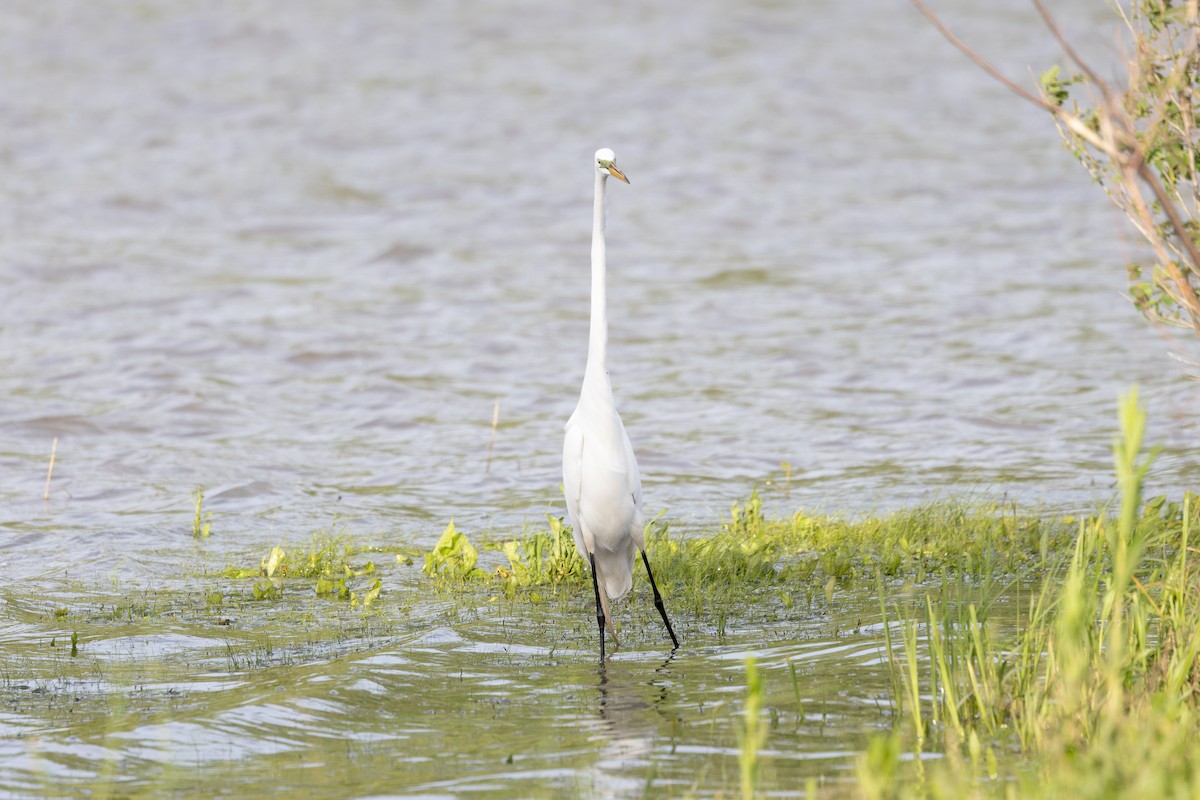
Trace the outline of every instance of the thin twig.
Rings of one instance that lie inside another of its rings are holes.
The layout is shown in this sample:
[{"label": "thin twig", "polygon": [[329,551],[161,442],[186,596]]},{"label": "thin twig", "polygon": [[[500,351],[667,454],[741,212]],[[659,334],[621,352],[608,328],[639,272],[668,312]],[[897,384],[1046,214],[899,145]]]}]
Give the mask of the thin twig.
[{"label": "thin twig", "polygon": [[[1145,149],[1138,143],[1132,122],[1116,102],[1110,87],[1078,54],[1067,40],[1041,0],[1032,0],[1045,24],[1068,56],[1101,93],[1109,121],[1117,123],[1129,149],[1127,153],[1108,154],[1122,167],[1131,171],[1148,186],[1167,218],[1177,239],[1181,242],[1194,269],[1200,270],[1200,252],[1185,227],[1177,206],[1145,161]],[[1183,305],[1191,318],[1193,327],[1200,333],[1200,300],[1189,282],[1171,258],[1160,258],[1180,293]],[[1185,51],[1184,58],[1178,61],[1167,85],[1181,80],[1187,62],[1193,54]],[[1166,106],[1160,106],[1146,131],[1152,135],[1165,115]],[[1140,198],[1133,198],[1141,214],[1145,217],[1150,230],[1154,229],[1152,218]],[[1194,33],[1188,51],[1194,51],[1197,39]],[[1128,184],[1136,184],[1136,179],[1131,181],[1127,179]]]},{"label": "thin twig", "polygon": [[[1102,94],[1101,112],[1098,116],[1100,134],[1092,130],[1079,116],[1036,96],[1014,83],[950,31],[922,0],[911,1],[945,38],[978,66],[1018,96],[1052,114],[1072,133],[1107,156],[1123,174],[1130,200],[1146,226],[1146,232],[1153,232],[1156,227],[1137,186],[1139,179],[1148,187],[1165,214],[1175,236],[1181,244],[1194,272],[1200,273],[1200,250],[1187,231],[1177,206],[1145,161],[1145,150],[1138,141],[1136,128],[1115,99],[1111,88],[1082,58],[1068,42],[1053,18],[1040,0],[1032,0],[1047,27],[1068,56]],[[1159,258],[1180,294],[1179,300],[1191,319],[1193,328],[1200,334],[1200,298],[1172,258]],[[1183,63],[1194,54],[1198,39],[1194,33]],[[1165,110],[1159,108],[1149,130],[1156,129]],[[1178,69],[1171,77],[1176,80],[1182,77],[1183,69]],[[1189,2],[1189,11],[1195,8],[1196,2]]]},{"label": "thin twig", "polygon": [[[1112,135],[1103,137],[1111,144],[1104,150],[1111,158],[1118,159],[1127,155],[1120,147],[1124,143],[1136,160],[1141,161],[1141,152],[1136,143],[1136,136],[1127,118],[1114,98],[1112,88],[1079,55],[1064,36],[1054,19],[1040,0],[1032,0],[1044,23],[1069,58],[1087,77],[1093,86],[1097,87],[1107,114],[1101,116],[1101,122],[1111,124],[1117,121],[1122,140],[1114,142]],[[1055,113],[1061,116],[1066,111],[1059,106],[1055,106]]]},{"label": "thin twig", "polygon": [[1106,154],[1112,156],[1119,151],[1110,143],[1103,140],[1076,116],[1062,108],[1035,95],[1016,84],[960,39],[920,0],[911,0],[915,6],[946,39],[978,66],[1016,95],[1054,115],[1076,135]]},{"label": "thin twig", "polygon": [[1014,93],[1026,100],[1052,113],[1056,112],[1057,107],[1047,102],[1021,87],[1007,77],[985,59],[973,50],[944,25],[938,17],[920,0],[912,0],[913,3],[930,22],[945,38],[978,66]]},{"label": "thin twig", "polygon": [[1053,18],[1040,0],[1032,0],[1047,27],[1068,56],[1085,74],[1091,82],[1099,88],[1106,99],[1110,96],[1110,89],[1107,83],[1101,79],[1077,53],[1064,36]]},{"label": "thin twig", "polygon": [[43,495],[43,501],[48,500],[51,479],[55,461],[58,437],[54,436],[52,443],[52,447]]},{"label": "thin twig", "polygon": [[[1161,184],[1145,162],[1141,159],[1137,171],[1139,176],[1150,188],[1168,219],[1176,236],[1183,244],[1194,271],[1200,271],[1200,251],[1187,231],[1176,206],[1167,195]],[[1192,320],[1193,328],[1200,334],[1200,301],[1190,283],[1181,272],[1173,260],[1168,260],[1165,265],[1171,273],[1174,281],[1186,300],[1187,310]]]}]

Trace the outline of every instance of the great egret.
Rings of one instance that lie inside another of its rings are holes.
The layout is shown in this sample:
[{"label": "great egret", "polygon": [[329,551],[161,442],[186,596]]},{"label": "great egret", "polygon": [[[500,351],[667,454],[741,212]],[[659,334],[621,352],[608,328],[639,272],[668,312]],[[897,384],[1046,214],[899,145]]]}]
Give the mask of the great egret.
[{"label": "great egret", "polygon": [[591,316],[587,362],[579,401],[565,428],[563,480],[568,512],[579,554],[591,567],[600,639],[601,663],[605,656],[605,624],[619,645],[612,622],[610,600],[620,600],[631,590],[634,548],[641,552],[656,603],[675,649],[679,646],[658,590],[645,551],[640,473],[633,449],[615,405],[607,365],[606,249],[605,245],[606,181],[610,175],[628,184],[628,178],[616,167],[613,150],[603,148],[594,153],[595,184],[591,262]]}]

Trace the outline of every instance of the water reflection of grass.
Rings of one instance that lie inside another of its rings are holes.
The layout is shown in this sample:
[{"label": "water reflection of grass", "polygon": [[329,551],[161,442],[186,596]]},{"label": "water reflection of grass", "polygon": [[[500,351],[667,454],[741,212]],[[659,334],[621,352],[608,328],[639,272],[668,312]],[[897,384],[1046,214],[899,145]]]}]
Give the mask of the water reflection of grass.
[{"label": "water reflection of grass", "polygon": [[[561,520],[511,538],[472,536],[450,525],[430,552],[360,543],[333,530],[198,570],[167,589],[75,586],[58,597],[12,584],[4,588],[0,731],[20,757],[0,772],[0,791],[36,788],[38,794],[157,795],[206,779],[227,780],[228,742],[243,738],[256,776],[235,781],[247,794],[287,785],[284,753],[309,770],[322,763],[331,780],[303,784],[312,796],[338,796],[348,785],[458,793],[435,763],[446,752],[460,755],[461,790],[478,796],[596,794],[612,768],[625,772],[628,792],[659,797],[858,793],[868,796],[1196,796],[1200,777],[1191,757],[1200,684],[1200,575],[1194,557],[1195,500],[1140,502],[1140,412],[1130,402],[1116,454],[1122,501],[1118,512],[1075,519],[1022,514],[1011,506],[942,503],[883,516],[765,518],[754,494],[711,530],[684,535],[656,522],[648,546],[669,608],[679,619],[684,649],[670,658],[644,585],[619,610],[626,647],[598,674],[586,574]],[[190,751],[200,769],[162,767]],[[343,757],[329,755],[330,738],[345,742]],[[362,763],[379,773],[363,784]]]}]

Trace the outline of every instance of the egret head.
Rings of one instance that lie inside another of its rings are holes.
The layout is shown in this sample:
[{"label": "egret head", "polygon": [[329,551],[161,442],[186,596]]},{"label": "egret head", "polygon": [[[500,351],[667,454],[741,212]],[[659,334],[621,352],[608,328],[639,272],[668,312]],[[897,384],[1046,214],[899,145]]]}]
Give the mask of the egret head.
[{"label": "egret head", "polygon": [[612,150],[607,148],[602,148],[595,153],[596,164],[598,171],[609,174],[628,184],[629,180],[615,164],[615,156]]}]

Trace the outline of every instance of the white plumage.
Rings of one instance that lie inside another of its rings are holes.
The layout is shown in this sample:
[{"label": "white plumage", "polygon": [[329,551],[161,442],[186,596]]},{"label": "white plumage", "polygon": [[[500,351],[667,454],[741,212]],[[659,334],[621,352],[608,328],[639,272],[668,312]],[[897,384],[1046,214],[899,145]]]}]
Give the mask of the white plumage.
[{"label": "white plumage", "polygon": [[578,551],[593,571],[603,660],[605,625],[617,642],[609,601],[625,598],[632,586],[632,566],[636,551],[642,553],[654,592],[655,601],[674,644],[678,646],[645,556],[640,475],[634,451],[615,405],[607,364],[607,327],[605,225],[606,183],[609,176],[630,182],[616,166],[613,151],[603,148],[595,153],[595,186],[592,253],[591,315],[588,356],[580,399],[565,428],[563,463],[563,480],[567,509]]}]

